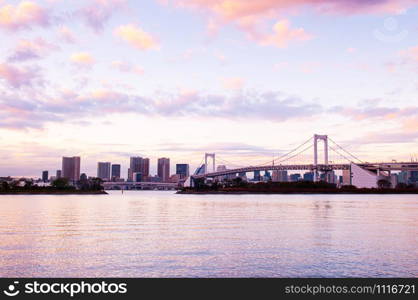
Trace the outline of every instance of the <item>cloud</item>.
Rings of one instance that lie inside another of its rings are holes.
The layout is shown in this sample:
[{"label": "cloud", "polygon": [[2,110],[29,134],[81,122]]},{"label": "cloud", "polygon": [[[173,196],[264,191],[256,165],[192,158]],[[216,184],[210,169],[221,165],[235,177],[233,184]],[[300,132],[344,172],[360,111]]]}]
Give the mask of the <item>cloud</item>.
[{"label": "cloud", "polygon": [[[172,116],[180,118],[185,117],[212,118],[258,120],[268,120],[276,122],[280,122],[292,119],[309,118],[322,112],[322,107],[316,103],[304,101],[296,97],[287,96],[280,93],[252,93],[248,94],[240,93],[229,97],[218,95],[207,95],[192,91],[186,91],[172,95],[159,95],[152,97],[144,97],[117,92],[110,90],[103,89],[81,94],[65,91],[56,96],[40,95],[34,96],[29,94],[25,97],[20,94],[4,96],[0,97],[0,105],[4,120],[9,120],[14,127],[20,126],[38,128],[47,122],[62,122],[69,119],[76,120],[112,114],[136,114],[148,116]],[[3,121],[2,126],[7,127],[6,121]]]},{"label": "cloud", "polygon": [[414,46],[416,47],[412,47],[405,50],[400,53],[403,58],[404,58],[405,62],[405,63],[409,63],[418,64],[418,46]]},{"label": "cloud", "polygon": [[403,118],[414,116],[418,117],[418,106],[412,106],[401,108],[395,107],[373,106],[367,106],[363,108],[353,107],[334,107],[329,111],[340,114],[351,119],[360,121],[361,120],[395,120],[399,121]]},{"label": "cloud", "polygon": [[87,25],[89,26],[97,32],[99,32],[103,30],[105,24],[111,17],[114,13],[122,9],[126,4],[126,0],[92,0],[94,1],[89,1],[90,3],[79,11],[79,13],[82,17]]},{"label": "cloud", "polygon": [[143,75],[144,73],[144,71],[142,67],[133,65],[122,61],[114,61],[111,63],[111,67],[118,70],[118,71],[126,73],[133,73],[139,75]]},{"label": "cloud", "polygon": [[76,65],[80,67],[90,67],[95,63],[95,59],[89,53],[85,52],[78,52],[80,53],[75,53],[71,55],[70,60]]},{"label": "cloud", "polygon": [[230,78],[224,78],[221,80],[222,86],[226,89],[233,90],[237,90],[241,89],[244,85],[244,80],[241,78],[237,77],[234,77]]},{"label": "cloud", "polygon": [[62,26],[59,30],[58,35],[59,33],[59,38],[64,41],[71,44],[76,43],[77,40],[74,34],[70,29],[65,26]]},{"label": "cloud", "polygon": [[341,0],[337,1],[333,0],[260,0],[256,1],[238,0],[173,0],[168,1],[178,6],[186,7],[190,7],[208,10],[224,19],[243,22],[245,19],[249,22],[262,18],[268,18],[286,12],[291,12],[296,13],[308,7],[320,13],[331,14],[355,14],[378,13],[400,13],[405,9],[416,4],[416,1],[410,0]]},{"label": "cloud", "polygon": [[306,41],[312,39],[313,37],[312,35],[307,33],[303,28],[298,28],[294,29],[290,28],[290,22],[287,20],[282,20],[278,22],[273,26],[273,34],[267,35],[260,38],[259,41],[262,45],[271,45],[275,46],[279,48],[285,48],[292,42],[298,41],[298,42],[302,41]]},{"label": "cloud", "polygon": [[[232,23],[245,32],[253,39],[258,40],[259,30],[260,24],[265,23],[267,21],[281,19],[286,14],[296,15],[310,9],[320,14],[337,14],[348,15],[378,13],[399,13],[416,4],[415,0],[305,0],[259,0],[255,1],[243,0],[168,0],[164,3],[170,3],[178,7],[184,7],[202,11],[207,15],[209,11],[208,30],[211,33],[216,32],[220,27],[226,23]],[[275,45],[281,47],[286,44],[286,39],[282,38],[289,34],[280,34],[280,28],[277,37],[271,36],[270,45]],[[303,31],[290,31],[290,36],[305,40],[309,36]]]},{"label": "cloud", "polygon": [[31,68],[19,68],[9,64],[5,63],[0,63],[0,79],[4,80],[12,87],[16,88],[20,88],[24,86],[32,86],[35,82],[40,83],[41,79],[38,72],[38,69],[33,67]]},{"label": "cloud", "polygon": [[43,38],[39,38],[32,40],[20,40],[15,48],[13,54],[7,59],[12,62],[17,61],[25,61],[35,59],[39,59],[43,57],[51,51],[57,49],[57,47],[47,42]]},{"label": "cloud", "polygon": [[135,48],[139,50],[147,50],[158,49],[159,45],[156,39],[150,34],[144,31],[140,28],[133,24],[126,25],[122,25],[115,29],[114,34]]},{"label": "cloud", "polygon": [[36,26],[48,26],[50,22],[50,17],[48,11],[43,8],[39,6],[34,2],[28,1],[23,1],[16,5],[8,4],[0,7],[0,28],[13,31],[18,30],[29,28]]}]

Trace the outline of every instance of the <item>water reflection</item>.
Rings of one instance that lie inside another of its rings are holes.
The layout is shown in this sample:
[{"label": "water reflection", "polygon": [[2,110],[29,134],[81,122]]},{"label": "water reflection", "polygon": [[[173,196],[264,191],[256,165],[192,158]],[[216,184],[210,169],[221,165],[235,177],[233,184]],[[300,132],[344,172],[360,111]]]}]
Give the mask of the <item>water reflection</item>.
[{"label": "water reflection", "polygon": [[153,276],[176,277],[209,277],[226,276],[240,277],[357,276],[418,277],[418,197],[414,195],[245,195],[177,195],[170,192],[127,192],[122,194],[116,192],[105,196],[0,196],[0,276],[7,277],[32,276],[85,277],[104,276],[149,277]]}]

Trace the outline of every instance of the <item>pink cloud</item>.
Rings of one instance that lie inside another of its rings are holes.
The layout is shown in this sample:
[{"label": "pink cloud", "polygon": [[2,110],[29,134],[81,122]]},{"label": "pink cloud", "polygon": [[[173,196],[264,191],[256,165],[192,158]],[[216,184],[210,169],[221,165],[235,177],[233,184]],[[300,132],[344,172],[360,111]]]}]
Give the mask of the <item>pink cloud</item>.
[{"label": "pink cloud", "polygon": [[312,39],[313,37],[312,35],[307,33],[303,28],[297,28],[295,29],[290,27],[290,22],[287,20],[283,20],[276,23],[273,27],[273,33],[269,35],[259,37],[258,40],[263,45],[271,45],[275,46],[279,48],[286,48],[289,43],[296,41],[306,41]]},{"label": "pink cloud", "polygon": [[88,26],[92,28],[97,32],[103,30],[104,25],[111,17],[115,12],[121,10],[126,4],[126,0],[92,0],[90,4],[85,7],[79,12]]},{"label": "pink cloud", "polygon": [[[416,1],[412,0],[309,0],[259,0],[255,1],[245,0],[165,0],[160,3],[166,5],[170,3],[180,7],[186,7],[210,13],[208,28],[208,33],[213,34],[222,25],[226,23],[233,23],[255,40],[259,40],[261,35],[264,39],[266,35],[258,33],[260,24],[269,20],[282,19],[285,13],[289,13],[296,14],[308,8],[309,8],[321,14],[343,14],[347,15],[358,14],[383,13],[399,13],[409,7],[416,5]],[[282,47],[286,42],[280,35],[274,40],[274,35],[270,37],[270,44]],[[295,37],[306,38],[307,34],[303,31],[289,31]]]},{"label": "pink cloud", "polygon": [[233,77],[229,78],[224,78],[221,80],[222,86],[226,89],[233,90],[237,90],[242,89],[244,85],[244,81],[242,78],[236,77]]},{"label": "pink cloud", "polygon": [[79,52],[71,55],[70,58],[71,62],[73,62],[76,66],[80,67],[87,68],[91,67],[95,62],[95,61],[94,57],[90,54],[86,52]]},{"label": "pink cloud", "polygon": [[416,46],[400,52],[402,56],[406,61],[407,62],[418,63],[418,46]]},{"label": "pink cloud", "polygon": [[60,39],[68,43],[76,43],[77,40],[73,32],[68,28],[64,26],[62,26],[59,30],[59,35]]},{"label": "pink cloud", "polygon": [[4,80],[11,86],[15,88],[19,88],[25,86],[31,86],[34,82],[39,80],[38,71],[34,68],[19,68],[6,63],[0,63],[0,79]]},{"label": "pink cloud", "polygon": [[24,61],[33,59],[37,59],[41,58],[51,51],[57,49],[56,46],[47,42],[43,38],[38,38],[33,40],[20,40],[14,50],[12,55],[9,57],[9,61]]},{"label": "pink cloud", "polygon": [[18,30],[32,27],[33,26],[45,26],[49,25],[50,19],[48,12],[43,8],[39,6],[34,2],[28,1],[23,1],[16,5],[8,4],[0,7],[0,27],[9,30]]},{"label": "pink cloud", "polygon": [[111,67],[125,73],[133,73],[139,75],[143,75],[144,73],[144,71],[142,67],[133,65],[122,61],[114,61],[111,63]]},{"label": "pink cloud", "polygon": [[288,11],[296,12],[301,10],[306,7],[310,7],[321,13],[353,14],[374,13],[398,13],[417,3],[413,0],[342,0],[338,1],[332,0],[260,0],[256,1],[238,0],[173,0],[169,2],[185,7],[192,7],[202,9],[207,9],[226,20],[242,20],[246,18],[254,20],[267,17],[270,18],[275,17],[279,14]]},{"label": "pink cloud", "polygon": [[126,25],[122,25],[115,29],[114,34],[135,48],[139,50],[147,50],[158,49],[159,45],[156,39],[150,34],[133,24]]}]

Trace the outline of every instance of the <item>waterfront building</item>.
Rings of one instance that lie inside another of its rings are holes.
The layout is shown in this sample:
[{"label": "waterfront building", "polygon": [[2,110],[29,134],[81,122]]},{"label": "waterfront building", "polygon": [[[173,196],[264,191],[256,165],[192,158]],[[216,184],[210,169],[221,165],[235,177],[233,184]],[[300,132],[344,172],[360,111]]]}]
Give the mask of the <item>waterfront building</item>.
[{"label": "waterfront building", "polygon": [[80,177],[80,157],[63,157],[62,160],[62,177],[66,178],[71,181],[78,181]]},{"label": "waterfront building", "polygon": [[304,172],[303,179],[305,181],[309,181],[313,182],[314,180],[314,173],[312,172],[306,172],[305,174]]},{"label": "waterfront building", "polygon": [[176,164],[176,175],[179,175],[180,179],[187,178],[189,175],[189,164]]},{"label": "waterfront building", "polygon": [[128,170],[128,181],[132,181],[133,179],[133,174],[139,172],[141,173],[143,177],[148,177],[149,175],[149,166],[150,162],[149,158],[135,157],[131,157],[130,160],[130,166]]},{"label": "waterfront building", "polygon": [[109,181],[111,177],[111,163],[109,162],[98,162],[97,173],[97,177],[105,181]]},{"label": "waterfront building", "polygon": [[43,182],[47,182],[48,181],[49,173],[48,171],[43,171],[42,174],[42,180]]},{"label": "waterfront building", "polygon": [[297,173],[295,174],[291,174],[289,177],[291,182],[295,182],[300,180],[301,176],[301,174]]},{"label": "waterfront building", "polygon": [[271,181],[271,173],[269,171],[265,171],[263,178],[264,181]]},{"label": "waterfront building", "polygon": [[342,185],[352,185],[352,176],[350,168],[349,170],[343,170],[342,173]]},{"label": "waterfront building", "polygon": [[284,170],[273,170],[272,175],[272,181],[277,182],[287,182],[288,180],[288,172]]},{"label": "waterfront building", "polygon": [[227,169],[228,168],[224,165],[218,165],[216,170],[217,172],[226,171]]},{"label": "waterfront building", "polygon": [[392,188],[396,188],[399,182],[398,179],[398,174],[391,174],[390,178],[391,186]]},{"label": "waterfront building", "polygon": [[162,182],[168,182],[168,180],[170,176],[170,159],[168,158],[159,158],[158,161],[157,170],[158,178],[159,176],[162,180]]},{"label": "waterfront building", "polygon": [[112,164],[111,169],[111,177],[112,181],[115,181],[121,177],[121,165],[119,164]]},{"label": "waterfront building", "polygon": [[133,174],[133,181],[136,182],[142,182],[143,176],[141,172],[136,172],[134,173]]},{"label": "waterfront building", "polygon": [[246,172],[240,172],[239,174],[238,172],[238,177],[242,179],[243,181],[247,181],[247,179]]},{"label": "waterfront building", "polygon": [[407,172],[408,174],[408,183],[410,184],[414,184],[418,183],[418,171],[409,171]]},{"label": "waterfront building", "polygon": [[254,181],[260,181],[261,179],[261,175],[259,170],[255,170],[257,171],[254,171]]},{"label": "waterfront building", "polygon": [[171,183],[177,183],[181,182],[182,179],[185,179],[189,176],[185,177],[181,177],[183,176],[179,174],[174,174],[170,176],[169,181]]}]

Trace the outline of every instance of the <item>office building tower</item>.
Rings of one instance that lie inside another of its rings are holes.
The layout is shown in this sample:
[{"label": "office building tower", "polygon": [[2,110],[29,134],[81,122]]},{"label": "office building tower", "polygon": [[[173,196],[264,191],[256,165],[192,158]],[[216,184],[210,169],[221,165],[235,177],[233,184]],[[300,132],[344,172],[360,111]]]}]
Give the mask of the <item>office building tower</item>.
[{"label": "office building tower", "polygon": [[48,176],[48,171],[43,171],[42,174],[42,178],[43,182],[47,182],[48,180],[49,174]]},{"label": "office building tower", "polygon": [[97,177],[105,181],[109,181],[111,177],[111,163],[109,162],[98,162],[97,173]]},{"label": "office building tower", "polygon": [[57,170],[56,173],[56,177],[57,179],[62,177],[62,171],[61,170]]},{"label": "office building tower", "polygon": [[168,158],[159,158],[158,160],[157,171],[158,177],[160,177],[163,183],[164,182],[168,182],[170,175],[170,159]]},{"label": "office building tower", "polygon": [[187,164],[176,164],[176,175],[179,175],[180,179],[187,178],[189,175],[189,165]]},{"label": "office building tower", "polygon": [[119,179],[121,176],[121,165],[119,164],[113,164],[111,167],[111,178],[112,180]]},{"label": "office building tower", "polygon": [[298,174],[291,174],[290,177],[290,181],[294,182],[299,181],[300,177],[301,179],[301,174],[297,173]]},{"label": "office building tower", "polygon": [[352,185],[352,177],[351,170],[343,170],[342,173],[343,173],[342,178],[343,176],[342,185]]},{"label": "office building tower", "polygon": [[134,173],[133,174],[133,181],[136,182],[142,182],[142,173],[140,172],[136,172]]},{"label": "office building tower", "polygon": [[305,174],[304,172],[303,179],[305,181],[312,181],[313,183],[314,179],[314,173],[312,172],[306,172]]},{"label": "office building tower", "polygon": [[143,180],[145,177],[149,177],[149,166],[150,162],[149,158],[135,157],[131,157],[130,160],[130,168],[129,166],[130,171],[130,173],[128,169],[128,180],[131,181],[133,180],[133,174],[139,172],[142,174]]},{"label": "office building tower", "polygon": [[260,171],[259,170],[255,170],[257,171],[254,171],[254,180],[256,181],[260,181],[261,179]]},{"label": "office building tower", "polygon": [[80,176],[80,157],[63,157],[62,160],[62,177],[66,178],[71,181],[75,181],[79,180]]},{"label": "office building tower", "polygon": [[226,171],[227,169],[228,168],[224,165],[218,165],[216,170],[217,172]]},{"label": "office building tower", "polygon": [[288,180],[288,172],[284,170],[274,170],[272,174],[272,181],[277,182],[287,182]]}]

